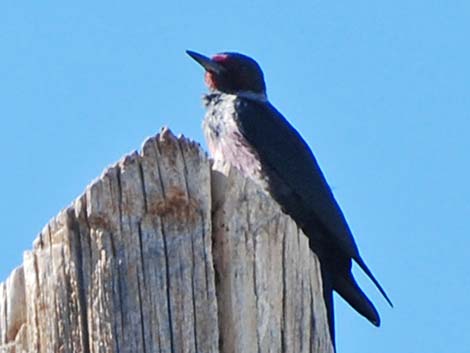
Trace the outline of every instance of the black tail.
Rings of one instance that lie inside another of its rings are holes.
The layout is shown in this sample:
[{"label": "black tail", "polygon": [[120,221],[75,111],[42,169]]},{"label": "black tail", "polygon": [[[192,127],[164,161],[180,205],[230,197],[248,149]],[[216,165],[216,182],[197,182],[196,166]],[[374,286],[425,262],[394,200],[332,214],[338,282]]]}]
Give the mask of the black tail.
[{"label": "black tail", "polygon": [[371,301],[367,297],[357,284],[351,273],[350,272],[343,275],[339,275],[335,276],[334,281],[333,287],[343,299],[347,301],[356,311],[365,317],[373,324],[376,326],[380,326],[380,318],[378,313]]},{"label": "black tail", "polygon": [[391,301],[387,295],[385,291],[374,276],[370,270],[359,255],[358,257],[354,257],[354,259],[358,264],[361,268],[372,281],[386,300],[391,307],[393,307],[393,305]]}]

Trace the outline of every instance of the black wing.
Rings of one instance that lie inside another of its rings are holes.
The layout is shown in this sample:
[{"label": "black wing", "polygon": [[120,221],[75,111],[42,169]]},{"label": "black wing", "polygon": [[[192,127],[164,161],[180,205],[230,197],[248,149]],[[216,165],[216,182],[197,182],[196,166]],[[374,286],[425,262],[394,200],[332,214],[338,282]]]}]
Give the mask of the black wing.
[{"label": "black wing", "polygon": [[237,115],[237,123],[242,134],[258,154],[263,166],[273,171],[282,184],[279,191],[286,204],[295,205],[299,199],[303,205],[307,205],[307,210],[299,210],[303,217],[307,213],[314,218],[327,230],[328,234],[344,254],[354,259],[375,284],[388,302],[392,305],[387,295],[366,265],[362,259],[345,218],[330,189],[320,168],[312,152],[301,136],[279,112],[271,104],[240,98],[236,100],[237,111],[244,113]]}]

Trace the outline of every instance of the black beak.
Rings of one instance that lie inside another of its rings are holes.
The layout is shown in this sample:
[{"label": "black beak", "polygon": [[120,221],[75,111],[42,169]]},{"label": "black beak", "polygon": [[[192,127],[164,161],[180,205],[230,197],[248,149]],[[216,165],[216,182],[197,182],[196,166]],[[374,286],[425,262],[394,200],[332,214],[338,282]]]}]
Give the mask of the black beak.
[{"label": "black beak", "polygon": [[217,74],[221,74],[225,69],[222,65],[203,55],[189,50],[187,50],[186,53],[197,62],[207,71],[212,72]]}]

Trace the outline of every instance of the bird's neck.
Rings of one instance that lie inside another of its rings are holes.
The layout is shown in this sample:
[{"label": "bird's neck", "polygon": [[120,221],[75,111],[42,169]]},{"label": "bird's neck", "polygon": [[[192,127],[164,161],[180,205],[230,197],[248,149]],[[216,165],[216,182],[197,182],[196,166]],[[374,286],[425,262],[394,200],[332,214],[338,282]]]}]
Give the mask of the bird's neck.
[{"label": "bird's neck", "polygon": [[240,91],[236,93],[227,93],[215,90],[207,94],[203,97],[205,106],[215,103],[219,101],[223,101],[227,99],[227,98],[232,100],[237,97],[251,100],[261,102],[267,102],[268,100],[266,93],[262,92],[263,93],[258,93],[250,91]]},{"label": "bird's neck", "polygon": [[257,101],[264,102],[269,101],[265,92],[260,93],[256,93],[251,91],[241,91],[236,94],[236,96],[248,99]]}]

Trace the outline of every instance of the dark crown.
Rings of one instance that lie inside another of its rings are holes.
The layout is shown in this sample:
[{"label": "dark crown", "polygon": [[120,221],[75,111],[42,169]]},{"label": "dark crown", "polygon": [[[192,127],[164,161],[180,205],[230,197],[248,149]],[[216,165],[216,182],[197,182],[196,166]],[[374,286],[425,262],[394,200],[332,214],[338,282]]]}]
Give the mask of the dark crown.
[{"label": "dark crown", "polygon": [[218,73],[213,73],[209,72],[211,82],[208,82],[212,88],[223,92],[234,93],[242,91],[257,93],[265,93],[266,89],[263,72],[257,62],[251,58],[245,55],[238,53],[226,52],[224,53],[219,53],[212,57],[213,61],[221,65],[225,69]]}]

